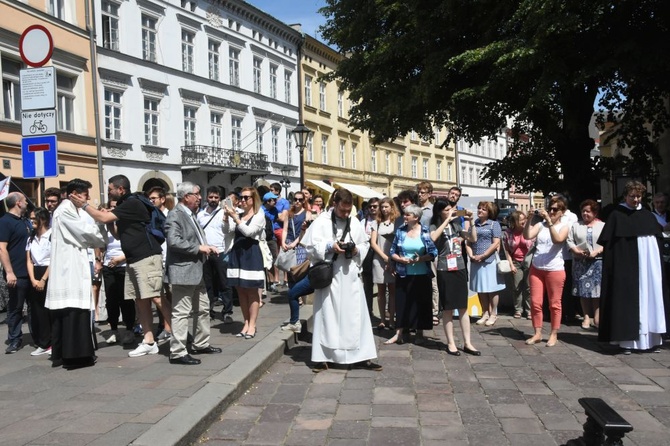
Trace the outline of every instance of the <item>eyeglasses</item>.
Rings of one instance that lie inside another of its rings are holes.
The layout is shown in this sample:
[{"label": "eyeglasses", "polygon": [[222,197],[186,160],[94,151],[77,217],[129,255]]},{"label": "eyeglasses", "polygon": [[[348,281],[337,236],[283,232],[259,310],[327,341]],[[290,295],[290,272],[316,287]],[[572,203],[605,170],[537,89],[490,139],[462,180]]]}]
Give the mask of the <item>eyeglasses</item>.
[{"label": "eyeglasses", "polygon": [[252,198],[252,196],[240,196],[241,201],[242,200],[246,200],[245,201],[249,199],[250,198]]},{"label": "eyeglasses", "polygon": [[295,198],[294,201],[297,202],[303,202],[304,200],[304,198]]},{"label": "eyeglasses", "polygon": [[188,193],[184,195],[187,196],[191,196],[189,195],[197,196],[201,196],[201,194],[199,193]]},{"label": "eyeglasses", "polygon": [[547,210],[550,212],[558,212],[559,210],[560,209],[556,207],[552,207]]},{"label": "eyeglasses", "polygon": [[157,200],[161,198],[158,196],[153,196],[149,197],[150,198],[148,199],[152,201]]},{"label": "eyeglasses", "polygon": [[48,199],[44,201],[47,203],[58,203],[58,201],[59,200],[55,199],[50,200]]}]

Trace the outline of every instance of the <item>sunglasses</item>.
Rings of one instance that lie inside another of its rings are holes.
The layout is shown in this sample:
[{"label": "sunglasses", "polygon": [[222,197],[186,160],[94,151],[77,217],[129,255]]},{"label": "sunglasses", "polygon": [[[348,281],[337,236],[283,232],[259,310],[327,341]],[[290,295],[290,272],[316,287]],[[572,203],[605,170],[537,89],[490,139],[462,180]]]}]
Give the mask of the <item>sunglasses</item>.
[{"label": "sunglasses", "polygon": [[559,210],[560,209],[556,207],[552,207],[548,209],[550,213],[551,212],[558,212]]},{"label": "sunglasses", "polygon": [[297,202],[303,202],[304,200],[304,198],[295,198],[294,201]]},{"label": "sunglasses", "polygon": [[241,201],[242,200],[246,200],[245,201],[249,199],[250,198],[252,198],[252,196],[240,196]]}]

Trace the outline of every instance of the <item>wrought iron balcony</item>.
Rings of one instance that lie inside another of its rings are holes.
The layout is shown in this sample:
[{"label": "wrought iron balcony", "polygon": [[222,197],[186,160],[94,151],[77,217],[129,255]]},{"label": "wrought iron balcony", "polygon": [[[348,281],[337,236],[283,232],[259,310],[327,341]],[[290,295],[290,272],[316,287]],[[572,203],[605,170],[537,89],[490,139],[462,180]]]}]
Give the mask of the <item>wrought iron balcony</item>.
[{"label": "wrought iron balcony", "polygon": [[236,173],[265,174],[269,173],[269,164],[266,155],[255,153],[246,152],[239,150],[200,145],[181,146],[182,154],[182,169],[190,169],[208,171],[228,171]]}]

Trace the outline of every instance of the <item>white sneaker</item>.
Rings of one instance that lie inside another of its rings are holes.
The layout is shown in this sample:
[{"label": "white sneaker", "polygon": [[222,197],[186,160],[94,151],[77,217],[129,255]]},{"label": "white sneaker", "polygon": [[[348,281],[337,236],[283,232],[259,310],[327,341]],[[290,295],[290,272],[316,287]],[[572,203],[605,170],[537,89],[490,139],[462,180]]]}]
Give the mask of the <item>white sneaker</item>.
[{"label": "white sneaker", "polygon": [[116,331],[112,331],[112,332],[105,340],[106,343],[109,344],[115,344],[117,341],[117,333]]},{"label": "white sneaker", "polygon": [[38,356],[46,354],[51,354],[52,349],[49,347],[45,349],[40,347],[37,348],[37,349],[32,352],[31,351],[31,356]]},{"label": "white sneaker", "polygon": [[151,344],[147,344],[143,342],[138,345],[138,347],[134,350],[130,351],[128,354],[129,357],[138,357],[146,355],[157,354],[159,350],[156,343]]},{"label": "white sneaker", "polygon": [[291,331],[295,333],[300,333],[302,328],[301,322],[299,321],[294,324],[287,324],[281,327],[281,330],[286,331]]},{"label": "white sneaker", "polygon": [[234,321],[232,317],[230,314],[225,314],[223,318],[224,325],[225,324],[230,324],[234,322]]},{"label": "white sneaker", "polygon": [[123,345],[127,345],[131,344],[135,342],[135,336],[133,332],[127,329],[123,337],[122,342]]}]

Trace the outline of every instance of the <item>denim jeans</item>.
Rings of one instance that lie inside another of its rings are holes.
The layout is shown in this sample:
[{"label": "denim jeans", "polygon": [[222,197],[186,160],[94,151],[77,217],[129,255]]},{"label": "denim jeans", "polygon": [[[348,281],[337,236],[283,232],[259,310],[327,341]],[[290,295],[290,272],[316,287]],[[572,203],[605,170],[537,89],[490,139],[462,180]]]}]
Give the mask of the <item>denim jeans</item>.
[{"label": "denim jeans", "polygon": [[290,309],[290,323],[295,325],[299,320],[299,310],[300,306],[298,300],[299,297],[313,293],[314,289],[310,285],[308,276],[305,276],[303,279],[296,283],[289,284],[288,300]]},{"label": "denim jeans", "polygon": [[8,287],[9,298],[6,322],[8,326],[8,339],[9,343],[21,341],[22,337],[23,309],[31,284],[29,278],[17,278],[16,287]]}]

